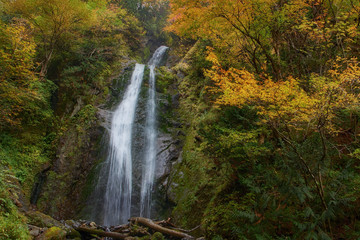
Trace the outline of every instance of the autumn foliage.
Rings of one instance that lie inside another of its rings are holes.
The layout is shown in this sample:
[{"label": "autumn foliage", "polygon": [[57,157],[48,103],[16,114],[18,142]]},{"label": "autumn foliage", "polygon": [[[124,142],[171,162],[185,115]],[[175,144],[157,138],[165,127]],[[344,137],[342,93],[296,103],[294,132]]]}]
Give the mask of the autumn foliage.
[{"label": "autumn foliage", "polygon": [[276,82],[270,79],[257,80],[255,75],[245,70],[241,70],[233,68],[226,70],[223,69],[214,53],[210,51],[207,58],[213,65],[211,69],[206,71],[206,75],[214,81],[215,87],[211,87],[211,91],[220,95],[215,104],[236,106],[241,108],[246,105],[253,105],[257,107],[259,113],[262,117],[264,122],[276,127],[283,125],[288,128],[301,129],[307,126],[316,126],[321,120],[329,130],[328,134],[335,134],[346,129],[336,128],[333,122],[337,112],[342,109],[346,109],[350,111],[356,111],[358,105],[359,91],[358,81],[360,72],[359,63],[354,59],[350,60],[346,62],[347,66],[340,74],[339,69],[339,65],[333,65],[334,69],[330,70],[326,76],[322,76],[312,75],[309,80],[309,90],[305,91],[300,85],[301,81],[291,77],[281,81]]},{"label": "autumn foliage", "polygon": [[[249,0],[239,1],[235,0],[225,1],[215,0],[195,1],[170,0],[171,13],[166,30],[185,38],[193,39],[206,45],[205,59],[211,65],[203,68],[204,78],[209,80],[205,87],[221,119],[225,117],[227,109],[235,108],[241,113],[249,113],[239,117],[240,124],[226,128],[215,121],[216,127],[205,127],[201,131],[209,142],[203,144],[216,160],[220,159],[238,169],[238,180],[229,181],[245,191],[240,193],[237,221],[242,222],[232,229],[245,239],[257,239],[260,230],[265,239],[281,239],[285,236],[296,239],[334,239],[354,234],[355,228],[346,235],[338,224],[342,221],[355,224],[356,220],[345,219],[342,211],[354,204],[358,207],[359,192],[351,188],[358,180],[357,165],[360,110],[359,106],[360,62],[359,48],[360,40],[359,16],[360,2],[350,0],[314,1]],[[234,151],[252,145],[252,153],[242,152],[234,158]],[[207,218],[209,230],[220,223]],[[266,144],[270,144],[266,157],[260,154]],[[254,135],[258,137],[259,146],[254,147]],[[253,126],[253,130],[243,130],[247,125]],[[251,223],[252,227],[246,228],[242,226]],[[260,155],[252,160],[254,153]],[[225,201],[219,195],[219,201]],[[354,213],[353,218],[360,217]],[[241,122],[247,118],[246,124]],[[227,143],[217,143],[223,140]]]},{"label": "autumn foliage", "polygon": [[0,103],[1,107],[0,112],[0,128],[6,125],[19,125],[21,117],[18,115],[27,109],[31,112],[31,106],[29,109],[29,103],[34,102],[40,99],[39,95],[36,88],[36,83],[38,79],[36,75],[33,71],[35,67],[33,59],[35,55],[35,44],[33,39],[30,34],[31,30],[27,28],[27,23],[23,21],[17,21],[12,24],[7,26],[2,23],[0,27],[0,35],[2,46],[0,49],[0,76]]}]

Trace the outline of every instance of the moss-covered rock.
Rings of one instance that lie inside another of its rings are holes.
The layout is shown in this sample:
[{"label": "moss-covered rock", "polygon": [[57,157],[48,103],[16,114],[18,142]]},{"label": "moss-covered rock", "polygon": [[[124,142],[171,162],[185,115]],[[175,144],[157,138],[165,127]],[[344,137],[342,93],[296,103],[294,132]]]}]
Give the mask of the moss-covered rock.
[{"label": "moss-covered rock", "polygon": [[48,215],[45,214],[38,211],[30,211],[26,213],[26,215],[28,218],[28,222],[29,224],[37,226],[43,228],[45,227],[50,228],[54,226],[59,227],[63,226],[62,225],[61,223]]},{"label": "moss-covered rock", "polygon": [[71,239],[77,239],[75,240],[80,239],[78,240],[82,239],[81,234],[77,231],[73,229],[69,229],[69,231],[67,231],[66,238]]},{"label": "moss-covered rock", "polygon": [[52,227],[48,229],[42,234],[42,235],[38,237],[38,240],[65,240],[66,238],[66,231],[58,227]]}]

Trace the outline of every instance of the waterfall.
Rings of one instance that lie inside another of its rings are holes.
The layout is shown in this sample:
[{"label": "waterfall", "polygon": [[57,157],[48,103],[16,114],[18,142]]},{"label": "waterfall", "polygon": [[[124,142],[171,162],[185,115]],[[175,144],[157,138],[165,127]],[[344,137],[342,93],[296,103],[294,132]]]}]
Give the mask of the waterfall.
[{"label": "waterfall", "polygon": [[142,170],[141,194],[140,207],[140,216],[146,217],[150,218],[151,204],[151,193],[153,189],[154,178],[155,174],[156,152],[156,140],[157,136],[156,123],[156,104],[155,73],[155,67],[160,64],[162,58],[168,47],[164,46],[160,46],[155,52],[153,56],[150,60],[148,64],[150,71],[149,81],[148,100],[147,105],[146,128],[146,152],[145,152]]},{"label": "waterfall", "polygon": [[[98,220],[107,226],[126,223],[132,214],[139,214],[142,216],[150,217],[151,205],[151,195],[153,187],[155,172],[156,150],[157,152],[156,107],[155,72],[155,67],[159,65],[167,47],[163,46],[156,50],[148,65],[150,70],[148,94],[145,107],[139,97],[145,69],[145,65],[137,63],[132,74],[130,82],[126,89],[121,102],[113,113],[109,130],[110,139],[109,143],[107,159],[102,166],[97,185],[92,195],[93,206],[92,213],[92,220]],[[144,111],[142,108],[146,108],[146,113],[144,121],[138,121],[137,111]]]},{"label": "waterfall", "polygon": [[131,151],[132,131],[137,103],[144,72],[145,65],[137,64],[136,65],[131,78],[131,82],[125,93],[122,101],[116,110],[113,115],[110,136],[110,148],[108,158],[109,169],[104,202],[104,225],[110,225],[117,224],[126,222],[129,219],[130,215],[132,188],[132,156]]}]

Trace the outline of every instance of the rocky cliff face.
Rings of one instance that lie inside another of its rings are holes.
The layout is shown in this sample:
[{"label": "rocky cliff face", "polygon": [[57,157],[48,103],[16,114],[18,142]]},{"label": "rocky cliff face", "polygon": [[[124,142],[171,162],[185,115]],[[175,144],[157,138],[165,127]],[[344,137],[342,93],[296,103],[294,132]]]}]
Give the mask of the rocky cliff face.
[{"label": "rocky cliff face", "polygon": [[41,211],[58,219],[72,219],[78,217],[85,203],[93,188],[93,183],[96,176],[97,170],[96,166],[106,158],[106,148],[103,147],[106,140],[106,130],[111,117],[111,109],[116,103],[122,89],[127,84],[126,80],[132,68],[134,61],[128,61],[115,75],[108,80],[112,84],[110,93],[106,98],[106,102],[100,102],[97,106],[89,105],[84,105],[80,98],[73,108],[70,118],[66,122],[63,127],[67,129],[59,139],[57,153],[52,166],[47,168],[40,175],[43,179],[39,179],[35,182],[43,181],[40,186],[34,187],[33,195],[37,195],[32,203]]},{"label": "rocky cliff face", "polygon": [[[122,92],[128,83],[134,62],[129,62],[112,80],[112,87],[106,102],[96,107],[84,106],[80,99],[74,107],[71,121],[66,132],[60,139],[57,156],[52,167],[46,170],[42,189],[37,204],[38,209],[58,219],[90,218],[95,220],[98,218],[90,211],[97,205],[103,204],[96,196],[90,196],[97,183],[101,162],[106,161],[108,135],[107,131],[110,125],[111,113],[121,97]],[[178,111],[179,107],[178,78],[171,69],[176,60],[170,50],[169,57],[171,63],[158,69],[157,74],[158,130],[159,129],[157,144],[158,148],[155,181],[155,186],[152,217],[157,218],[168,217],[174,205],[177,201],[175,191],[177,184],[173,172],[174,167],[182,161],[182,150],[185,137],[184,128],[189,125],[182,122]],[[147,79],[148,73],[144,73],[144,83],[140,95],[136,116],[136,120],[134,132],[137,140],[133,147],[135,163],[135,171],[142,171],[140,166],[144,153],[138,149],[143,149],[144,139],[142,126],[145,120],[144,108],[146,103]],[[138,214],[138,209],[132,209],[133,215]],[[139,196],[134,196],[135,202]],[[141,186],[134,186],[135,190]]]}]

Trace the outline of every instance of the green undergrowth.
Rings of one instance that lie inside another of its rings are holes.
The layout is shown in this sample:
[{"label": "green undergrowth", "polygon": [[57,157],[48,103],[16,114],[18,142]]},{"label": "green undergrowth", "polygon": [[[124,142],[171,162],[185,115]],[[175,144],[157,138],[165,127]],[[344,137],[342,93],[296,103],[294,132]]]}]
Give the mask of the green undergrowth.
[{"label": "green undergrowth", "polygon": [[36,134],[32,134],[28,132],[25,132],[18,137],[12,136],[9,134],[4,133],[0,135],[0,158],[2,159],[1,164],[4,167],[11,168],[17,178],[22,185],[24,190],[28,193],[31,190],[33,181],[34,181],[33,177],[40,170],[42,165],[50,161],[52,147],[51,147],[53,138],[54,137],[50,134],[46,136],[40,136]]},{"label": "green undergrowth", "polygon": [[0,167],[0,239],[23,240],[31,239],[28,232],[28,228],[26,224],[26,218],[19,212],[17,208],[13,202],[14,199],[17,199],[17,195],[16,192],[18,192],[20,186],[16,184],[17,180],[10,170],[6,170],[2,167]]},{"label": "green undergrowth", "polygon": [[176,78],[172,72],[164,66],[163,66],[156,69],[156,88],[158,93],[163,94],[174,94],[174,91],[172,87],[171,89],[171,86]]}]

